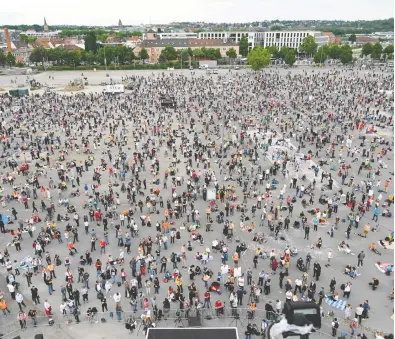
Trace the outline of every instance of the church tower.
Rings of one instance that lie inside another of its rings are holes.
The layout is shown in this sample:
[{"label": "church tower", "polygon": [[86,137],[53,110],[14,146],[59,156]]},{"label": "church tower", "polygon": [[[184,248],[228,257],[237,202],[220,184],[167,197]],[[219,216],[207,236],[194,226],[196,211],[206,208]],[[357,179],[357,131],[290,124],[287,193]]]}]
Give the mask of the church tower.
[{"label": "church tower", "polygon": [[122,27],[122,25],[123,27],[122,22],[120,18],[118,22],[118,27]]},{"label": "church tower", "polygon": [[45,16],[44,18],[44,31],[47,32],[49,30],[46,20]]}]

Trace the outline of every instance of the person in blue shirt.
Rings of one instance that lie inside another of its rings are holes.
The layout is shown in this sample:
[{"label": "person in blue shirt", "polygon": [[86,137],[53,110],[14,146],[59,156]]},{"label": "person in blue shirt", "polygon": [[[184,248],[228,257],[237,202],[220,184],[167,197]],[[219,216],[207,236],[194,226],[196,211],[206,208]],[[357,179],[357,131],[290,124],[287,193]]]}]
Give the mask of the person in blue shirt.
[{"label": "person in blue shirt", "polygon": [[364,319],[365,317],[365,319],[369,318],[368,313],[371,308],[369,304],[368,300],[365,300],[365,301],[363,305],[363,311],[362,315]]},{"label": "person in blue shirt", "polygon": [[375,207],[374,212],[374,214],[372,220],[376,221],[376,222],[378,221],[378,217],[380,213],[380,211],[378,207]]}]

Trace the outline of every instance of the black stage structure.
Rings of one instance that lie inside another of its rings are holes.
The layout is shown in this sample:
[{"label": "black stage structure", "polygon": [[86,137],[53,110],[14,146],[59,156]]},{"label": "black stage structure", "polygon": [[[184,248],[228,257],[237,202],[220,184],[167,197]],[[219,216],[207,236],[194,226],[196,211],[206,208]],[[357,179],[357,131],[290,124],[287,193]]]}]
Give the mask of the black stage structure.
[{"label": "black stage structure", "polygon": [[147,334],[146,339],[169,339],[167,338],[176,339],[203,339],[220,339],[224,338],[229,339],[238,339],[237,328],[227,327],[202,327],[198,328],[149,328]]}]

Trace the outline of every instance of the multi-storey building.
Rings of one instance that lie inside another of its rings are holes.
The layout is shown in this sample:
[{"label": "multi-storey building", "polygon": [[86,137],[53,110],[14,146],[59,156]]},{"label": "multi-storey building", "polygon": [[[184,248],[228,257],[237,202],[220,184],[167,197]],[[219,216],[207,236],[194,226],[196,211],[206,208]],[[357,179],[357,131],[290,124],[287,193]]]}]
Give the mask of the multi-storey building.
[{"label": "multi-storey building", "polygon": [[328,43],[329,37],[322,34],[322,32],[312,31],[271,31],[264,33],[264,37],[260,44],[264,47],[267,47],[275,45],[279,49],[284,46],[292,49],[299,50],[300,46],[303,42],[304,39],[308,36],[314,36],[316,43],[320,46]]},{"label": "multi-storey building", "polygon": [[279,31],[257,32],[253,32],[239,31],[238,32],[226,31],[221,32],[202,32],[198,33],[198,39],[220,39],[231,40],[239,44],[240,39],[246,37],[248,41],[250,49],[258,45],[265,47],[276,45],[279,49],[284,46],[297,50],[298,50],[303,41],[304,38],[310,35],[314,37],[318,45],[320,46],[328,43],[329,37],[321,33],[323,32],[311,31]]}]

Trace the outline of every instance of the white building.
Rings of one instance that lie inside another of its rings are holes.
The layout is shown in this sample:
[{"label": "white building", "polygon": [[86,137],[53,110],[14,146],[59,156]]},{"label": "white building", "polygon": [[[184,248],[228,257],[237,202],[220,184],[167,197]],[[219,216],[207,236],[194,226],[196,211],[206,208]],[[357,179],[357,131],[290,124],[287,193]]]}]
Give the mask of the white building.
[{"label": "white building", "polygon": [[310,35],[314,37],[318,47],[328,43],[330,37],[322,35],[322,32],[312,31],[279,31],[257,32],[248,32],[244,31],[234,32],[230,31],[218,32],[202,32],[198,33],[198,39],[217,39],[232,40],[239,44],[240,39],[244,37],[248,38],[249,47],[250,49],[255,47],[256,45],[260,45],[264,47],[267,47],[275,45],[279,49],[284,46],[297,50],[298,50],[303,41],[304,38]]},{"label": "white building", "polygon": [[193,39],[198,38],[198,34],[197,33],[189,32],[172,32],[170,33],[157,33],[157,38],[160,39]]},{"label": "white building", "polygon": [[279,49],[284,46],[297,50],[298,50],[304,39],[308,36],[313,36],[318,46],[321,46],[328,43],[330,37],[322,35],[322,32],[312,31],[272,31],[264,33],[264,37],[260,44],[264,47],[267,47],[275,45]]},{"label": "white building", "polygon": [[60,36],[61,30],[53,31],[47,31],[37,32],[34,30],[27,30],[27,31],[23,33],[25,35],[29,37],[42,38],[51,38]]}]

